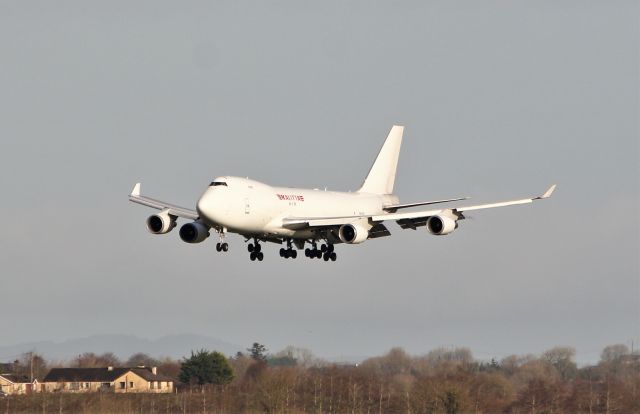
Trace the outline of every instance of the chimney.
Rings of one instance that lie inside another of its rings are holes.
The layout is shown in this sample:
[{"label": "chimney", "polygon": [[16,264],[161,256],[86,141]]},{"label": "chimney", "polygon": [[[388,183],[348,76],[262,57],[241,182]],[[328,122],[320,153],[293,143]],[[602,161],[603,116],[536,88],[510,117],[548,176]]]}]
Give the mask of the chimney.
[{"label": "chimney", "polygon": [[156,368],[155,366],[151,368],[152,373],[153,375],[157,375],[157,366]]},{"label": "chimney", "polygon": [[114,366],[113,368],[113,366],[108,366],[107,369],[109,371],[113,371]]}]

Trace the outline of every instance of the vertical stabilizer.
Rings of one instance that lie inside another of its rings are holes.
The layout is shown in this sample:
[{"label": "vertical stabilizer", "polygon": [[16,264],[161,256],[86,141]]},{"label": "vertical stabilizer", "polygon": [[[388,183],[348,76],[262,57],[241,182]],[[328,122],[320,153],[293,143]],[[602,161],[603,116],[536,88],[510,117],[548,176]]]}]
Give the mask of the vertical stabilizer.
[{"label": "vertical stabilizer", "polygon": [[358,191],[359,192],[378,194],[392,194],[394,185],[397,166],[404,128],[403,126],[394,125],[384,143],[362,186]]}]

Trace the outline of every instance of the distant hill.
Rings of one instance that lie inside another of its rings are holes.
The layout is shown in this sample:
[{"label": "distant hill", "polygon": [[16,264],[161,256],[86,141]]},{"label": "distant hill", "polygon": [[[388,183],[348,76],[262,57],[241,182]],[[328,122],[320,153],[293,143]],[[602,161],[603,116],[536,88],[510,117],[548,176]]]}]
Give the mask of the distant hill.
[{"label": "distant hill", "polygon": [[0,362],[7,362],[17,358],[21,354],[25,352],[34,351],[42,355],[47,360],[70,360],[85,352],[92,352],[98,354],[110,352],[125,360],[133,354],[138,352],[142,352],[156,358],[161,357],[171,357],[177,359],[190,355],[191,350],[207,349],[219,351],[228,356],[232,356],[239,350],[246,348],[214,338],[202,335],[187,334],[177,335],[169,335],[153,340],[142,338],[132,335],[113,335],[93,335],[88,337],[72,339],[61,342],[45,341],[25,343],[0,347]]}]

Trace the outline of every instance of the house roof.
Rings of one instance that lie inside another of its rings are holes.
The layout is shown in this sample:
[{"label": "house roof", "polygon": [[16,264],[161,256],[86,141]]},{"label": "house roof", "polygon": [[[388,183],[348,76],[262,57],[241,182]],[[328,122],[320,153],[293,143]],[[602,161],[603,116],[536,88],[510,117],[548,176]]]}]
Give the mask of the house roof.
[{"label": "house roof", "polygon": [[111,370],[106,368],[55,368],[51,369],[42,382],[112,382],[123,375],[132,372],[138,375],[148,381],[174,381],[170,378],[161,374],[153,375],[151,368],[143,367],[113,367]]},{"label": "house roof", "polygon": [[1,377],[15,384],[16,383],[31,383],[30,379],[28,376],[12,374],[0,374],[0,378]]},{"label": "house roof", "polygon": [[130,368],[130,370],[140,376],[144,379],[148,381],[162,381],[173,382],[173,379],[167,376],[160,373],[154,375],[151,368],[145,367],[136,367],[134,368]]}]

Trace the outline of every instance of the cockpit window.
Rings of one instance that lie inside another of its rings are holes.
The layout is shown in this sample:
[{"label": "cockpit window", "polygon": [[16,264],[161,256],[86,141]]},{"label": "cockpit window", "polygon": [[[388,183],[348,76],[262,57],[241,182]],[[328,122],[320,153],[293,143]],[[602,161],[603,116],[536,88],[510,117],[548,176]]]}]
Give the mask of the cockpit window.
[{"label": "cockpit window", "polygon": [[227,184],[226,182],[216,181],[218,182],[215,181],[211,182],[210,186],[227,186]]}]

